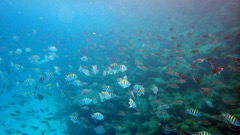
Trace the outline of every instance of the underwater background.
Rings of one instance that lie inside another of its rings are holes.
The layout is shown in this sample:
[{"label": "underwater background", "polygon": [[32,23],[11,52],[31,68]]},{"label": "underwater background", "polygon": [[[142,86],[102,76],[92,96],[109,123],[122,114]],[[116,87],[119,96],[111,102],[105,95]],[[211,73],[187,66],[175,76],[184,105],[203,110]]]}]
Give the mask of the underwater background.
[{"label": "underwater background", "polygon": [[240,79],[240,0],[234,0],[88,0],[0,0],[0,120],[0,135],[125,135],[234,135],[240,134],[240,105],[239,101]]}]

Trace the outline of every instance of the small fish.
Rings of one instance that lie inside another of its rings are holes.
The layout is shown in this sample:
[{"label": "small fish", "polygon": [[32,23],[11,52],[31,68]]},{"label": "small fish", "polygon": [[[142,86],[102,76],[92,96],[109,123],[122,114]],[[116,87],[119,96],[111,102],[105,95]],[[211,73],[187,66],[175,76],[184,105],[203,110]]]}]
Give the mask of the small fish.
[{"label": "small fish", "polygon": [[81,109],[88,110],[89,110],[89,107],[87,106],[82,106]]},{"label": "small fish", "polygon": [[44,98],[44,96],[40,94],[38,94],[37,97],[39,101],[43,100]]},{"label": "small fish", "polygon": [[91,76],[90,71],[86,69],[82,69],[82,73],[86,75],[87,76]]},{"label": "small fish", "polygon": [[94,119],[101,120],[105,117],[99,112],[97,112],[92,114],[91,113],[91,117]]},{"label": "small fish", "polygon": [[134,85],[134,90],[137,94],[137,96],[139,96],[144,95],[145,91],[145,88],[143,86],[136,84],[138,85]]},{"label": "small fish", "polygon": [[116,63],[112,63],[110,66],[111,69],[115,70],[116,73],[119,68],[118,64]]},{"label": "small fish", "polygon": [[222,114],[226,119],[228,122],[235,126],[240,127],[240,123],[238,119],[232,115],[231,115],[227,113],[222,112]]},{"label": "small fish", "polygon": [[200,51],[198,50],[194,50],[190,51],[190,53],[198,53]]},{"label": "small fish", "polygon": [[11,130],[5,130],[3,131],[7,134],[5,135],[9,135],[13,133],[12,132]]},{"label": "small fish", "polygon": [[28,125],[25,124],[22,124],[21,127],[24,128]]},{"label": "small fish", "polygon": [[50,117],[46,117],[48,118],[44,118],[44,119],[49,121],[49,120],[53,119]]},{"label": "small fish", "polygon": [[112,98],[111,94],[108,92],[102,91],[104,92],[100,92],[99,94],[101,101],[108,100]]},{"label": "small fish", "polygon": [[41,112],[45,112],[44,111],[41,107],[40,110]]},{"label": "small fish", "polygon": [[112,92],[111,86],[107,85],[103,85],[102,89],[103,87],[103,91],[104,90],[107,92]]},{"label": "small fish", "polygon": [[93,74],[97,74],[99,71],[96,65],[94,65],[93,67],[92,65],[92,70]]},{"label": "small fish", "polygon": [[50,132],[55,132],[57,130],[55,129],[51,129]]},{"label": "small fish", "polygon": [[87,56],[83,56],[79,59],[82,61],[87,61],[88,59],[88,57]]},{"label": "small fish", "polygon": [[58,50],[59,49],[55,46],[50,46],[49,45],[48,50],[52,52],[57,52]]},{"label": "small fish", "polygon": [[210,125],[212,123],[207,120],[200,120],[199,123],[203,125]]},{"label": "small fish", "polygon": [[222,70],[223,72],[223,68],[217,67],[215,68],[211,71],[211,73],[212,75],[217,73],[221,73]]},{"label": "small fish", "polygon": [[48,78],[52,78],[54,74],[53,72],[45,72],[45,74],[47,77]]},{"label": "small fish", "polygon": [[135,99],[135,95],[134,95],[133,91],[130,91],[131,96]]},{"label": "small fish", "polygon": [[206,104],[211,108],[215,108],[214,107],[213,103],[209,100],[205,100]]},{"label": "small fish", "polygon": [[199,58],[195,60],[194,59],[193,63],[200,63],[204,62],[204,59],[203,58]]},{"label": "small fish", "polygon": [[13,118],[18,121],[20,120],[20,119],[16,117]]},{"label": "small fish", "polygon": [[136,108],[136,104],[130,97],[129,100],[129,108]]},{"label": "small fish", "polygon": [[168,111],[159,111],[158,113],[157,111],[157,116],[162,119],[166,119],[170,117],[170,115],[166,112]]},{"label": "small fish", "polygon": [[177,80],[176,83],[178,83],[182,84],[186,83],[186,80],[181,78]]},{"label": "small fish", "polygon": [[171,104],[176,105],[180,105],[184,102],[181,100],[176,100]]},{"label": "small fish", "polygon": [[203,96],[213,97],[211,96],[213,95],[210,88],[203,88],[199,89],[199,90]]},{"label": "small fish", "polygon": [[70,133],[67,131],[62,131],[63,134],[67,134],[68,135]]},{"label": "small fish", "polygon": [[47,108],[43,109],[46,111],[49,111],[49,109]]},{"label": "small fish", "polygon": [[121,87],[126,88],[130,86],[131,85],[129,81],[128,83],[127,76],[122,77],[124,78],[119,78],[117,79],[118,83]]},{"label": "small fish", "polygon": [[201,116],[201,113],[196,109],[187,109],[186,112],[189,113],[189,114],[194,116],[197,117]]},{"label": "small fish", "polygon": [[88,94],[93,90],[91,89],[83,89],[81,93],[83,95],[87,95]]},{"label": "small fish", "polygon": [[6,126],[3,122],[2,125],[3,127],[7,127]]},{"label": "small fish", "polygon": [[43,135],[45,134],[45,131],[44,131],[40,134]]},{"label": "small fish", "polygon": [[12,113],[9,114],[12,116],[16,116],[16,114]]},{"label": "small fish", "polygon": [[148,70],[148,67],[147,67],[143,65],[139,66],[137,66],[137,68],[144,71]]},{"label": "small fish", "polygon": [[80,124],[79,120],[78,119],[78,112],[75,112],[73,113],[69,116],[71,121],[74,123],[76,123]]},{"label": "small fish", "polygon": [[83,105],[87,105],[91,103],[92,101],[92,99],[88,98],[82,98],[84,99],[80,100],[80,104]]},{"label": "small fish", "polygon": [[82,82],[79,80],[75,80],[70,83],[73,85],[78,86],[82,86]]},{"label": "small fish", "polygon": [[199,67],[194,64],[191,64],[189,67],[192,69],[199,69]]},{"label": "small fish", "polygon": [[194,76],[192,76],[193,79],[196,84],[200,85],[201,83],[200,79]]},{"label": "small fish", "polygon": [[18,133],[22,133],[22,131],[17,130],[14,132]]},{"label": "small fish", "polygon": [[72,81],[77,79],[78,77],[76,74],[72,73],[71,73],[67,75],[65,79],[67,80],[65,81]]},{"label": "small fish", "polygon": [[167,125],[163,127],[163,131],[161,131],[165,134],[169,134],[171,132],[176,132],[176,129],[174,128],[169,127],[168,124]]},{"label": "small fish", "polygon": [[39,81],[39,82],[43,83],[45,79],[45,78],[46,77],[42,76],[38,79]]},{"label": "small fish", "polygon": [[125,65],[120,65],[120,67],[119,71],[124,72],[128,69],[127,68]]},{"label": "small fish", "polygon": [[15,105],[15,103],[13,102],[9,105]]},{"label": "small fish", "polygon": [[205,131],[201,131],[199,132],[192,134],[194,135],[211,135],[209,132]]}]

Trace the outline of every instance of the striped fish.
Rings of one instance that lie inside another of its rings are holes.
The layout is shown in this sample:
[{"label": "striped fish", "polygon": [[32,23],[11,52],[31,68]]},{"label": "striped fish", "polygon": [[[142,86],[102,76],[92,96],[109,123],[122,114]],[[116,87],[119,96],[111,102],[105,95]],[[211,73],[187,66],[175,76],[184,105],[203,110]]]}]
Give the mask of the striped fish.
[{"label": "striped fish", "polygon": [[117,63],[113,63],[109,66],[114,70],[118,70],[119,68],[118,64]]},{"label": "striped fish", "polygon": [[124,78],[118,78],[118,83],[121,87],[126,88],[130,86],[131,85],[128,81],[126,76],[122,77]]},{"label": "striped fish", "polygon": [[111,96],[109,92],[104,92],[106,91],[99,93],[99,94],[101,101],[106,100],[112,99],[111,98]]},{"label": "striped fish", "polygon": [[91,103],[92,101],[92,99],[88,98],[82,98],[84,99],[80,100],[80,104],[83,105],[87,105]]},{"label": "striped fish", "polygon": [[231,115],[227,113],[223,113],[222,111],[223,116],[225,117],[228,122],[235,126],[240,127],[240,123],[238,119],[232,115]]},{"label": "striped fish", "polygon": [[139,96],[144,95],[145,89],[143,86],[136,84],[138,85],[134,85],[134,90],[137,94],[137,96]]},{"label": "striped fish", "polygon": [[127,70],[127,67],[124,65],[120,65],[119,70],[119,71],[123,72]]},{"label": "striped fish", "polygon": [[80,123],[78,119],[78,112],[76,112],[72,113],[70,116],[69,114],[70,120],[74,123],[78,123],[79,124]]},{"label": "striped fish", "polygon": [[201,113],[196,109],[187,109],[186,111],[187,113],[196,117],[201,116]]},{"label": "striped fish", "polygon": [[112,92],[111,86],[107,85],[105,85],[102,87],[103,89],[104,90],[107,92]]},{"label": "striped fish", "polygon": [[45,72],[45,75],[49,78],[53,77],[54,73],[52,72]]},{"label": "striped fish", "polygon": [[211,135],[209,132],[205,131],[201,131],[199,132],[198,132],[192,135]]},{"label": "striped fish", "polygon": [[101,113],[97,112],[92,114],[91,115],[91,116],[93,119],[102,120],[104,117]]},{"label": "striped fish", "polygon": [[130,97],[129,100],[129,108],[136,108],[136,104]]}]

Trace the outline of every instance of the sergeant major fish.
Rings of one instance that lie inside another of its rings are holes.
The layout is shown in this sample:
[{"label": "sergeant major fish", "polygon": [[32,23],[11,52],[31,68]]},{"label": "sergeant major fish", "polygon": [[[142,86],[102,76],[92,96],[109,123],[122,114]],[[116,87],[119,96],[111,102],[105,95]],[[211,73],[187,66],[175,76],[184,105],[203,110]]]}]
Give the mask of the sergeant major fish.
[{"label": "sergeant major fish", "polygon": [[136,108],[136,104],[130,97],[129,100],[129,108]]},{"label": "sergeant major fish", "polygon": [[94,119],[101,120],[105,117],[99,112],[97,112],[92,114],[91,113],[91,117]]},{"label": "sergeant major fish", "polygon": [[129,81],[128,83],[127,76],[122,77],[124,78],[119,78],[117,79],[118,83],[121,87],[126,88],[130,86],[131,85]]},{"label": "sergeant major fish", "polygon": [[201,116],[201,113],[196,109],[187,109],[186,111],[187,113],[196,117]]},{"label": "sergeant major fish", "polygon": [[82,98],[84,99],[80,100],[80,104],[83,105],[87,105],[91,103],[92,101],[92,99],[88,98]]},{"label": "sergeant major fish", "polygon": [[238,119],[234,116],[227,113],[222,112],[223,116],[225,117],[228,122],[235,126],[240,127],[240,123]]}]

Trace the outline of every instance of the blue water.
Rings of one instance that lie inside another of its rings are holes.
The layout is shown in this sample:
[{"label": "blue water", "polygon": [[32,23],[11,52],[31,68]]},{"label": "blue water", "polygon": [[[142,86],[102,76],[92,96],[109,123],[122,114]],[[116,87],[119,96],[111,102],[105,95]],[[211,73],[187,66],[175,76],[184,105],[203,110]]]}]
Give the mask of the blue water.
[{"label": "blue water", "polygon": [[[205,0],[201,1],[181,0],[153,0],[149,1],[145,0],[51,0],[47,1],[39,0],[1,0],[0,5],[0,113],[0,135],[30,135],[34,134],[45,135],[93,135],[97,134],[118,135],[166,135],[180,135],[201,134],[201,130],[213,135],[230,135],[239,134],[240,130],[238,123],[240,121],[239,94],[240,59],[239,52],[240,26],[240,2],[236,0]],[[200,116],[188,113],[186,109],[196,109]],[[94,119],[102,116],[91,117],[96,112],[101,113],[104,117],[100,119]],[[129,102],[131,98],[136,105],[130,108]],[[103,90],[105,85],[110,86],[112,91]],[[134,85],[141,85],[144,89],[134,89]],[[79,104],[85,97],[87,105]],[[127,87],[126,82],[132,84]],[[93,69],[94,65],[98,69]]]}]

